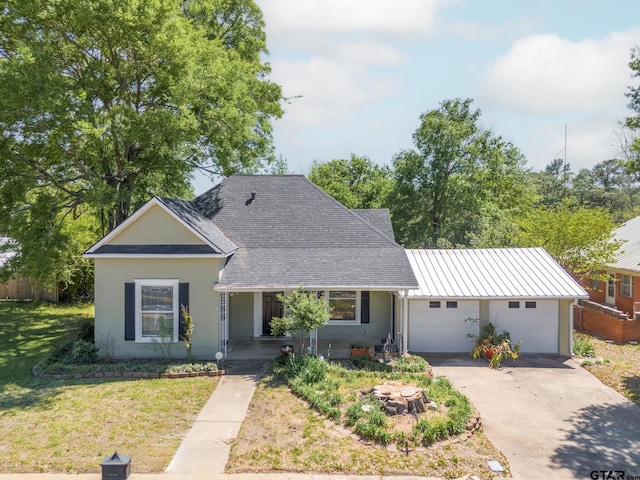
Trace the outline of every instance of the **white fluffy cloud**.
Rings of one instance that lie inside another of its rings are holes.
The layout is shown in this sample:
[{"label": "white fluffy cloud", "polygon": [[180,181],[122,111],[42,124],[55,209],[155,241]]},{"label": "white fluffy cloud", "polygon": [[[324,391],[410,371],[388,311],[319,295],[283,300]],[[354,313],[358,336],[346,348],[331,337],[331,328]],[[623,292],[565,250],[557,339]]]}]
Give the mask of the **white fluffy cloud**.
[{"label": "white fluffy cloud", "polygon": [[271,59],[273,80],[282,85],[285,96],[294,97],[285,108],[287,113],[280,124],[292,122],[299,126],[329,127],[347,120],[366,106],[381,101],[398,91],[397,79],[389,67],[395,67],[409,61],[399,45],[402,39],[430,33],[433,29],[434,17],[439,8],[452,0],[259,0],[259,4],[264,14],[269,44],[277,46],[281,56]]},{"label": "white fluffy cloud", "polygon": [[630,71],[628,67],[631,48],[640,43],[640,30],[636,29],[625,32],[614,32],[603,38],[572,42],[555,35],[535,35],[518,40],[506,54],[498,58],[489,69],[480,87],[480,98],[498,105],[507,110],[530,114],[553,114],[561,112],[609,108],[613,105],[626,105],[624,94],[630,82]]},{"label": "white fluffy cloud", "polygon": [[339,33],[372,32],[396,35],[422,35],[433,29],[435,15],[442,5],[449,4],[452,0],[259,0],[258,2],[263,12],[271,38],[277,42],[293,35],[297,37],[302,33],[310,35],[320,33],[330,34]]},{"label": "white fluffy cloud", "polygon": [[287,113],[281,122],[293,121],[296,125],[335,126],[369,103],[392,93],[395,89],[393,79],[382,74],[372,75],[366,68],[343,60],[316,57],[303,62],[282,61],[273,64],[273,80],[283,85],[285,97],[293,97],[285,108]]}]

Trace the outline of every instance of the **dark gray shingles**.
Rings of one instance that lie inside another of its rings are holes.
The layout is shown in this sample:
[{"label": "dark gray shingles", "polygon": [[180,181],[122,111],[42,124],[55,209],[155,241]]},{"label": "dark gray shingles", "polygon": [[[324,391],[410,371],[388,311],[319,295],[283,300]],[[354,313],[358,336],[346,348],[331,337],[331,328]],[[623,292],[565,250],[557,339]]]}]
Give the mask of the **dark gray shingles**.
[{"label": "dark gray shingles", "polygon": [[[207,218],[211,219],[239,246],[302,248],[335,247],[400,247],[385,235],[371,228],[370,224],[323,192],[302,175],[277,176],[269,175],[233,175],[196,199],[193,203]],[[255,199],[251,201],[251,191],[256,193]]]},{"label": "dark gray shingles", "polygon": [[191,202],[183,200],[156,197],[161,203],[186,223],[203,237],[207,239],[220,253],[229,254],[238,248],[216,225],[213,221],[202,214]]},{"label": "dark gray shingles", "polygon": [[194,200],[192,204],[207,218],[214,222],[239,248],[226,265],[220,285],[224,287],[326,285],[415,288],[417,283],[403,249],[384,233],[375,228],[359,214],[351,211],[323,192],[302,175],[275,176],[233,175]]},{"label": "dark gray shingles", "polygon": [[357,214],[371,225],[389,237],[390,239],[395,240],[389,209],[352,209],[351,211]]},{"label": "dark gray shingles", "polygon": [[181,244],[177,245],[169,244],[161,244],[157,245],[104,245],[97,249],[93,254],[126,254],[147,255],[151,254],[158,255],[208,255],[221,253],[216,251],[207,245],[201,245]]},{"label": "dark gray shingles", "polygon": [[308,288],[323,288],[332,287],[396,289],[415,288],[416,282],[412,271],[406,268],[406,256],[402,250],[368,248],[364,249],[350,248],[333,248],[308,250],[296,248],[292,249],[268,248],[245,249],[241,248],[230,258],[218,286],[225,289],[244,288],[295,288],[301,286]]}]

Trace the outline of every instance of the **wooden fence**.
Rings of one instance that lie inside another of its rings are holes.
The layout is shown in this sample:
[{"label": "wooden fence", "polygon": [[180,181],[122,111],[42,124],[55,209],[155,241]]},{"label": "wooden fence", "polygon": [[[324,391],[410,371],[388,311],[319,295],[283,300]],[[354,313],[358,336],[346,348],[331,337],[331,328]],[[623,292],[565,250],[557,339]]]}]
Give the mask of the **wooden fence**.
[{"label": "wooden fence", "polygon": [[0,300],[43,300],[53,302],[58,302],[58,295],[57,288],[49,289],[45,289],[38,286],[29,278],[19,278],[13,278],[4,284],[0,283]]}]

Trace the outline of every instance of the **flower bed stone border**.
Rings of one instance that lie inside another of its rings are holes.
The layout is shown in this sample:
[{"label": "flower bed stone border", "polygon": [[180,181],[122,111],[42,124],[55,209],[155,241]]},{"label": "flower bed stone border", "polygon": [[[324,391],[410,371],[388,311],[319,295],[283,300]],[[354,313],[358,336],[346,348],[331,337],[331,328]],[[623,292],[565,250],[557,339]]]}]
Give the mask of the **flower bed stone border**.
[{"label": "flower bed stone border", "polygon": [[169,378],[173,379],[176,378],[197,377],[208,376],[213,377],[225,375],[225,370],[205,370],[194,372],[163,372],[159,373],[153,372],[98,372],[78,374],[47,374],[38,372],[35,366],[32,372],[33,376],[37,378],[51,380],[82,379],[92,379],[96,378],[115,379]]}]

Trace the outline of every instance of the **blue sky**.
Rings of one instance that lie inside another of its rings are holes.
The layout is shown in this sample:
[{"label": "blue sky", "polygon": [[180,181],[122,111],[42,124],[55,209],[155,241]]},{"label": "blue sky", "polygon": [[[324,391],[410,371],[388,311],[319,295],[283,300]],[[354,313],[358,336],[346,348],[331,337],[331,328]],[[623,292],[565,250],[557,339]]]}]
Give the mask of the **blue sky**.
[{"label": "blue sky", "polygon": [[[619,121],[629,114],[625,93],[629,85],[638,85],[628,66],[631,47],[640,46],[640,2],[635,0],[256,0],[264,14],[273,80],[282,86],[285,97],[291,97],[282,119],[275,122],[274,139],[277,154],[286,158],[291,172],[307,174],[314,161],[322,162],[362,154],[378,164],[390,164],[395,153],[412,147],[412,134],[418,126],[420,113],[437,108],[443,99],[471,98],[482,113],[480,124],[519,147],[531,169],[540,170],[555,158],[563,158],[567,125],[567,160],[575,171],[619,155]],[[196,182],[197,194],[210,186],[211,182]]]}]

